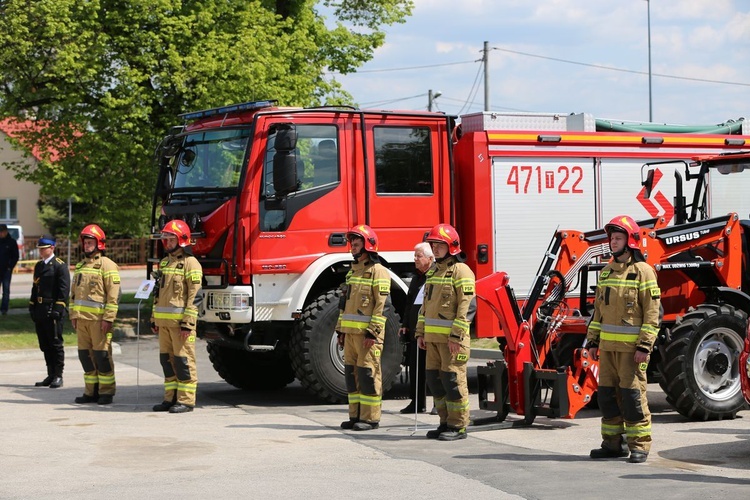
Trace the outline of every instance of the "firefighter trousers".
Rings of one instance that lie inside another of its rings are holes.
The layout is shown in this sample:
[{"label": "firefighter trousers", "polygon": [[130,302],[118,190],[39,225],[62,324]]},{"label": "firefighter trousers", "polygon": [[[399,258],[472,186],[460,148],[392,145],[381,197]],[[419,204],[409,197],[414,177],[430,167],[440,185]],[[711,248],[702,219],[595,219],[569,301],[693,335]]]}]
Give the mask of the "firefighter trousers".
[{"label": "firefighter trousers", "polygon": [[623,442],[622,435],[625,434],[627,445],[630,451],[649,452],[652,440],[651,433],[651,417],[647,400],[646,362],[639,366],[635,364],[633,352],[600,351],[598,400],[602,415],[601,426],[602,446],[614,450],[620,450]]},{"label": "firefighter trousers", "polygon": [[111,344],[112,336],[111,332],[103,332],[101,319],[94,320],[76,319],[76,327],[78,350],[78,354],[84,373],[84,394],[88,396],[103,395],[109,395],[114,396],[116,389],[114,367]]},{"label": "firefighter trousers", "polygon": [[164,375],[164,401],[194,407],[196,403],[197,375],[195,356],[195,343],[196,337],[194,331],[186,339],[182,338],[179,324],[176,321],[174,326],[159,326],[159,356]]},{"label": "firefighter trousers", "polygon": [[349,412],[350,419],[371,423],[379,423],[381,416],[382,390],[381,358],[382,344],[375,343],[371,348],[365,350],[364,343],[365,335],[351,334],[347,333],[344,339],[345,380],[348,394]]},{"label": "firefighter trousers", "polygon": [[426,350],[425,375],[428,387],[434,399],[435,406],[438,412],[441,424],[447,424],[450,428],[461,429],[466,427],[470,424],[469,393],[467,383],[467,365],[470,355],[470,346],[462,345],[460,351],[456,355],[451,354],[447,343],[425,342]]}]

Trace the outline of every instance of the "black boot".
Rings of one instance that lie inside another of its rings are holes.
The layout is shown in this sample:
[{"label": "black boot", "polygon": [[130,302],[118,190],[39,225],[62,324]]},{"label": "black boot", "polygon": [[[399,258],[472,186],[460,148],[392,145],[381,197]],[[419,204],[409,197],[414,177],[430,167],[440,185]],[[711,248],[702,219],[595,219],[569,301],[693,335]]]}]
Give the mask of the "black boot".
[{"label": "black boot", "polygon": [[53,378],[50,374],[43,380],[35,383],[36,388],[37,387],[46,387],[50,386],[51,383]]},{"label": "black boot", "polygon": [[182,404],[176,404],[169,408],[169,413],[183,413],[192,412],[194,408],[191,406],[186,405]]},{"label": "black boot", "polygon": [[427,432],[426,437],[429,439],[438,439],[440,435],[448,430],[448,427],[446,423],[441,423],[437,429],[431,430]]},{"label": "black boot", "polygon": [[74,402],[77,404],[81,404],[92,403],[97,402],[98,398],[95,396],[90,396],[85,394],[83,395],[75,398]]},{"label": "black boot", "polygon": [[590,451],[590,458],[595,459],[618,458],[628,457],[630,451],[626,448],[622,448],[618,450],[613,449],[606,447],[603,445],[598,449],[594,449]]},{"label": "black boot", "polygon": [[627,460],[631,463],[643,463],[647,460],[648,454],[647,452],[634,450],[630,454],[629,460]]},{"label": "black boot", "polygon": [[355,431],[364,431],[377,429],[379,427],[379,423],[377,422],[371,423],[367,422],[361,421],[354,424],[353,429]]},{"label": "black boot", "polygon": [[152,409],[155,412],[165,412],[169,411],[172,406],[174,406],[174,403],[166,401],[165,401],[153,406]]},{"label": "black boot", "polygon": [[49,388],[53,388],[51,389],[62,387],[63,385],[63,380],[61,376],[55,376],[51,381],[49,385]]},{"label": "black boot", "polygon": [[354,428],[355,424],[359,422],[359,420],[350,418],[350,419],[341,423],[340,426],[341,428],[346,430],[350,430]]},{"label": "black boot", "polygon": [[448,427],[447,430],[439,434],[438,440],[445,441],[452,441],[464,439],[468,436],[467,435],[466,428],[458,428]]},{"label": "black boot", "polygon": [[97,403],[100,405],[107,405],[112,404],[113,400],[113,395],[99,395]]}]

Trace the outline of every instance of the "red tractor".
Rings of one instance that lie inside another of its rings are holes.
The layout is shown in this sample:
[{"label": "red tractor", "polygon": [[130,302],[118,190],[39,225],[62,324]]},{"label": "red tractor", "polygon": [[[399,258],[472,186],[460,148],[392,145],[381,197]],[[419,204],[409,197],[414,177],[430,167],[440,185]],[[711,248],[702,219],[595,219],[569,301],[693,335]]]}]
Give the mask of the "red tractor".
[{"label": "red tractor", "polygon": [[[648,371],[658,379],[669,403],[682,415],[697,420],[733,418],[745,406],[740,381],[746,382],[745,396],[750,396],[746,356],[750,350],[745,341],[750,305],[750,271],[746,256],[750,247],[750,221],[744,221],[735,213],[705,219],[708,189],[733,188],[722,176],[739,173],[750,166],[750,152],[696,157],[692,163],[684,162],[684,177],[676,170],[675,225],[667,226],[664,218],[640,221],[642,250],[646,259],[657,271],[664,312],[659,336]],[[511,407],[529,423],[538,415],[571,417],[590,401],[596,388],[597,365],[582,347],[593,302],[591,274],[603,268],[601,257],[607,258],[609,250],[604,229],[584,233],[567,230],[557,231],[541,265],[539,275],[528,300],[519,309],[506,273],[497,273],[477,281],[477,294],[495,312],[505,336],[503,340],[505,361],[479,368],[480,407],[497,411],[501,421]],[[644,182],[644,197],[649,197],[654,180],[655,164],[650,163]],[[686,185],[693,190],[692,201],[686,202]],[[495,401],[487,400],[490,392],[495,392]],[[745,345],[745,358],[739,359]]]}]

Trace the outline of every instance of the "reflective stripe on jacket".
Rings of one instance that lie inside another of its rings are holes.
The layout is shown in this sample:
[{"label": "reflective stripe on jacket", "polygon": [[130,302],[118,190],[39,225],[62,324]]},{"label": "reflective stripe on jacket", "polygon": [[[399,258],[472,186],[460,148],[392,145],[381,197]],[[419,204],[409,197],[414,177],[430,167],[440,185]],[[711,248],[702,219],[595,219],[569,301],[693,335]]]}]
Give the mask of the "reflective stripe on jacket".
[{"label": "reflective stripe on jacket", "polygon": [[198,315],[198,311],[195,302],[196,297],[201,288],[202,276],[202,267],[195,257],[187,254],[180,248],[160,261],[159,268],[159,291],[152,310],[152,321],[158,326],[174,326],[177,322],[182,330],[195,331]]},{"label": "reflective stripe on jacket", "polygon": [[387,298],[390,293],[390,275],[387,269],[379,263],[372,262],[368,257],[362,262],[354,262],[346,277],[345,288],[346,301],[344,309],[340,312],[336,327],[336,331],[348,334],[364,334],[368,332],[380,343],[384,343],[386,320],[384,310]]},{"label": "reflective stripe on jacket", "polygon": [[73,281],[71,285],[71,297],[70,318],[74,319],[115,321],[117,315],[120,296],[120,278],[118,266],[109,258],[98,253],[91,257],[87,257],[77,264],[73,276]]},{"label": "reflective stripe on jacket", "polygon": [[659,331],[660,293],[655,272],[651,266],[644,262],[635,262],[631,259],[628,263],[619,263],[612,261],[602,270],[596,291],[594,314],[588,328],[587,341],[598,344],[601,349],[624,352],[634,351],[638,347],[650,353]]},{"label": "reflective stripe on jacket", "polygon": [[430,342],[447,343],[449,339],[458,342],[468,342],[470,333],[470,321],[468,317],[469,309],[475,294],[475,275],[468,266],[452,256],[438,263],[427,272],[424,302],[418,318],[415,332],[416,336],[424,335],[426,341]]}]

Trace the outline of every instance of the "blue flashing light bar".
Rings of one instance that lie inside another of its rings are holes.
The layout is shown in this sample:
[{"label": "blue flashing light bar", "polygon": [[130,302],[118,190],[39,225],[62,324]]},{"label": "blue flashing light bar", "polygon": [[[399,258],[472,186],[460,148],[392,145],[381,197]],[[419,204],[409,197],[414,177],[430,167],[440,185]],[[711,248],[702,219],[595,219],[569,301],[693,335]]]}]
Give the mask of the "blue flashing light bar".
[{"label": "blue flashing light bar", "polygon": [[212,116],[225,114],[242,111],[251,111],[279,105],[277,100],[266,100],[264,101],[256,101],[220,107],[199,111],[180,114],[178,116],[186,120],[194,120],[202,118],[206,118]]}]

